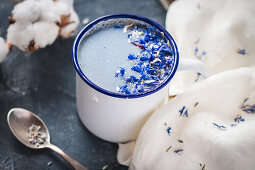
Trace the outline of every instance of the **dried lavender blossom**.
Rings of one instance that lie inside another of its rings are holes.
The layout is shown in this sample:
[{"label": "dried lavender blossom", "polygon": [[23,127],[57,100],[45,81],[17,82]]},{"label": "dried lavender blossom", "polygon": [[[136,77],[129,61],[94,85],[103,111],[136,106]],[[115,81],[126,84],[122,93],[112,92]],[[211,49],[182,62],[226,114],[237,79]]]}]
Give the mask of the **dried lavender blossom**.
[{"label": "dried lavender blossom", "polygon": [[175,153],[179,154],[185,150],[182,149],[177,149],[173,151],[175,152],[173,153]]},{"label": "dried lavender blossom", "polygon": [[39,125],[32,124],[29,128],[28,136],[29,140],[30,143],[37,146],[38,148],[39,146],[44,144],[47,138],[46,134],[40,131],[41,130],[41,126]]},{"label": "dried lavender blossom", "polygon": [[221,130],[226,130],[227,128],[225,126],[221,125],[219,125],[213,122],[212,124],[216,127]]},{"label": "dried lavender blossom", "polygon": [[139,77],[132,75],[128,76],[124,76],[124,74],[120,74],[120,70],[117,70],[115,77],[124,77],[124,85],[117,86],[116,90],[121,93],[128,94],[138,94],[153,90],[160,85],[165,78],[169,75],[173,67],[174,59],[173,52],[171,47],[168,41],[164,36],[165,35],[154,27],[149,27],[142,25],[136,25],[135,23],[131,23],[131,24],[119,29],[123,29],[124,33],[127,34],[128,40],[129,42],[140,49],[140,53],[138,55],[132,54],[134,53],[128,55],[127,58],[133,65],[130,69],[135,73],[139,73]]},{"label": "dried lavender blossom", "polygon": [[168,127],[167,130],[168,135],[171,136],[171,127]]},{"label": "dried lavender blossom", "polygon": [[239,54],[244,55],[246,55],[247,54],[245,49],[239,49],[238,47],[236,52]]},{"label": "dried lavender blossom", "polygon": [[183,106],[182,109],[179,110],[180,116],[184,117],[188,117],[188,108],[185,107],[187,106]]}]

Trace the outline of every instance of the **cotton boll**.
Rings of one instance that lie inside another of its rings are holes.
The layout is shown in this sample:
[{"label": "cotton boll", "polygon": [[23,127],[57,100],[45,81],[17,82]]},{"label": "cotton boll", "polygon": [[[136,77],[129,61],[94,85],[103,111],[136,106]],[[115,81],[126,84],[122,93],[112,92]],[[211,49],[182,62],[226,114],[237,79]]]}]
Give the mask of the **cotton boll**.
[{"label": "cotton boll", "polygon": [[41,21],[39,22],[35,22],[37,23],[33,24],[33,37],[35,44],[36,45],[40,48],[44,48],[45,46],[53,43],[57,37],[58,36],[59,28],[55,23],[49,22],[45,22]]},{"label": "cotton boll", "polygon": [[56,2],[60,1],[58,2],[63,2],[69,5],[70,7],[73,6],[73,0],[55,0]]},{"label": "cotton boll", "polygon": [[73,33],[75,32],[77,27],[79,23],[79,18],[75,11],[72,8],[71,10],[69,20],[69,24],[67,25],[62,27],[60,32],[60,36],[64,37],[68,37]]},{"label": "cotton boll", "polygon": [[55,22],[59,24],[61,24],[61,16],[69,16],[71,11],[72,6],[70,6],[67,4],[63,2],[59,1],[54,2],[52,1],[48,2],[48,0],[41,2],[42,13],[40,19],[40,20],[47,21]]},{"label": "cotton boll", "polygon": [[67,4],[63,2],[59,1],[58,1],[53,4],[55,4],[53,8],[54,14],[58,16],[64,15],[68,15],[70,14],[70,10],[72,6],[70,6]]},{"label": "cotton boll", "polygon": [[10,44],[18,47],[21,51],[31,52],[35,51],[40,48],[43,48],[48,45],[53,43],[57,37],[57,36],[68,37],[75,31],[79,22],[79,19],[72,6],[73,2],[72,0],[26,0],[15,6],[11,16],[10,17],[10,22],[14,24],[9,25],[7,39]]},{"label": "cotton boll", "polygon": [[47,21],[51,22],[58,23],[60,19],[60,16],[55,14],[54,12],[50,11],[46,12],[43,12],[42,16],[41,14],[41,19],[39,20],[43,21]]},{"label": "cotton boll", "polygon": [[14,8],[12,12],[12,16],[10,18],[10,22],[20,21],[33,22],[34,22],[39,19],[39,18],[41,14],[41,10],[39,2],[32,0],[27,0],[23,2],[16,5]]},{"label": "cotton boll", "polygon": [[70,9],[71,7],[67,4],[66,3],[57,1],[55,2],[51,0],[47,0],[40,3],[41,5],[42,13],[40,19],[41,20],[45,21],[49,21],[59,23],[61,22],[61,16],[64,15],[69,15],[70,13]]},{"label": "cotton boll", "polygon": [[31,23],[27,22],[17,22],[9,26],[8,30],[7,39],[9,42],[9,43],[14,45],[17,46],[20,50],[25,51],[27,50],[30,43],[33,39],[33,27]]},{"label": "cotton boll", "polygon": [[40,7],[42,11],[40,18],[41,21],[48,21],[55,22],[59,22],[60,18],[60,16],[56,11],[56,7],[54,6],[56,6],[55,2],[54,2],[51,0],[41,0],[40,3]]},{"label": "cotton boll", "polygon": [[7,55],[9,51],[9,48],[5,42],[3,38],[0,37],[0,63],[4,60]]}]

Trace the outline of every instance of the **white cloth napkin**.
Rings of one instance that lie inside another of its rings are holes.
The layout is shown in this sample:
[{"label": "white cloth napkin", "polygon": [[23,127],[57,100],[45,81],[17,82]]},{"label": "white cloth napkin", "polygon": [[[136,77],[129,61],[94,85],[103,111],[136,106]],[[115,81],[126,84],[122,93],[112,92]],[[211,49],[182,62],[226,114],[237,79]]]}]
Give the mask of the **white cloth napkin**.
[{"label": "white cloth napkin", "polygon": [[136,142],[134,152],[131,161],[130,170],[176,170],[201,169],[204,165],[209,170],[221,170],[225,169],[238,170],[242,169],[251,170],[255,168],[255,107],[255,68],[243,68],[224,72],[211,77],[193,86],[183,93],[174,98],[166,105],[154,113],[146,123],[142,129]]},{"label": "white cloth napkin", "polygon": [[[255,42],[255,0],[178,0],[173,2],[168,10],[166,20],[166,28],[176,41],[178,47],[180,58],[192,58],[202,61],[206,66],[209,76],[219,73],[223,71],[241,67],[244,66],[250,66],[255,64],[255,50],[254,46]],[[183,92],[186,88],[191,86],[196,81],[198,77],[197,73],[186,71],[188,72],[178,72],[170,84],[170,93],[173,95]]]},{"label": "white cloth napkin", "polygon": [[209,78],[199,81],[199,75],[191,72],[181,72],[175,75],[174,79],[170,83],[170,95],[179,94],[167,104],[155,112],[144,125],[136,142],[119,145],[118,159],[120,163],[130,166],[130,170],[168,170],[209,169],[213,170],[232,169],[236,170],[243,169],[255,169],[255,133],[255,50],[254,46],[255,42],[255,1],[251,0],[178,0],[173,3],[168,10],[166,21],[167,28],[176,41],[181,58],[195,58],[204,62],[209,74]]}]

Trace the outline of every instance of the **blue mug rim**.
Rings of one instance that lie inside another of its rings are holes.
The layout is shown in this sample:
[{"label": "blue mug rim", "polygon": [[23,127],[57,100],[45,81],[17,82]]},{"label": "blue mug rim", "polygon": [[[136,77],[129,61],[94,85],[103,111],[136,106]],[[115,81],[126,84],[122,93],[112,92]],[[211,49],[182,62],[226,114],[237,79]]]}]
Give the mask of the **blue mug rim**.
[{"label": "blue mug rim", "polygon": [[[72,58],[74,66],[81,79],[91,87],[97,91],[98,91],[106,95],[119,98],[138,98],[147,96],[154,93],[158,91],[164,87],[168,84],[175,74],[177,70],[179,62],[179,54],[177,46],[173,38],[168,32],[165,28],[156,22],[148,18],[141,16],[130,14],[109,14],[111,15],[106,15],[99,18],[98,18],[87,25],[82,29],[76,37],[73,45],[72,52]],[[82,71],[79,65],[78,58],[78,48],[84,34],[88,31],[95,25],[102,21],[105,21],[110,19],[114,19],[116,18],[128,18],[142,21],[156,27],[159,30],[164,33],[165,37],[168,39],[170,44],[173,49],[174,59],[174,63],[173,68],[167,78],[160,84],[154,89],[143,93],[137,94],[123,94],[106,90],[93,83],[93,82],[88,79]]]}]

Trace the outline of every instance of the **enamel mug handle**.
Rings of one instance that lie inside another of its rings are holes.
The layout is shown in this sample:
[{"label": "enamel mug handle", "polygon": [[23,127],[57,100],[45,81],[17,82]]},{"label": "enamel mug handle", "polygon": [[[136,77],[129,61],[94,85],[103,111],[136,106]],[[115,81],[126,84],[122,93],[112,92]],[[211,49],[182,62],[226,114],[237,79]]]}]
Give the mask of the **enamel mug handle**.
[{"label": "enamel mug handle", "polygon": [[179,65],[178,68],[177,72],[178,71],[183,71],[187,70],[194,71],[201,74],[204,78],[208,77],[208,73],[207,72],[204,64],[200,61],[193,59],[180,59]]}]

